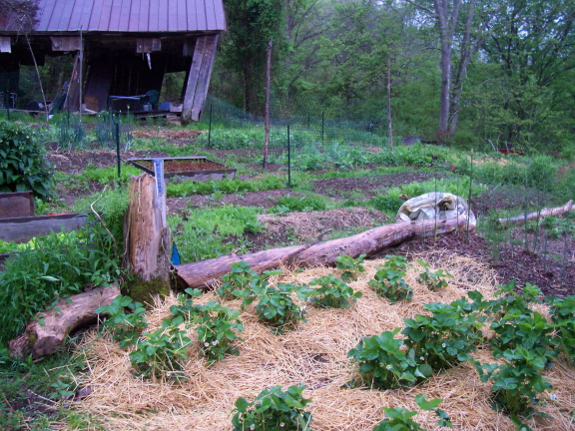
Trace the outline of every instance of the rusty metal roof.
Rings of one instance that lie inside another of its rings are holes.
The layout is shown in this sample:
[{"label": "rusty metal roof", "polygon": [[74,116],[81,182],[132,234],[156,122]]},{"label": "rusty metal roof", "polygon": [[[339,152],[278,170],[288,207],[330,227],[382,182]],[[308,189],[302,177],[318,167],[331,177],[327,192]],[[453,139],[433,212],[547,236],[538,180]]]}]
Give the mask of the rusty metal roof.
[{"label": "rusty metal roof", "polygon": [[[38,24],[34,27],[36,32],[53,32],[57,33],[68,32],[185,32],[226,30],[223,4],[222,0],[39,0]],[[12,20],[0,20],[0,31],[17,31]]]}]

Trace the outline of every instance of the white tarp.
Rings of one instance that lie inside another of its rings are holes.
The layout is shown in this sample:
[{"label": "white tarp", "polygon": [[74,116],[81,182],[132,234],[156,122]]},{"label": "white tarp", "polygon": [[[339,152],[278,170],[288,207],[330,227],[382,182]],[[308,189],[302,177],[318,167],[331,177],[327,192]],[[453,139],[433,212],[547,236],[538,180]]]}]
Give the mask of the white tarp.
[{"label": "white tarp", "polygon": [[407,200],[400,208],[396,216],[396,222],[403,221],[415,221],[439,219],[446,219],[462,215],[469,218],[469,223],[475,225],[476,221],[475,215],[470,211],[468,206],[464,199],[451,193],[432,192]]}]

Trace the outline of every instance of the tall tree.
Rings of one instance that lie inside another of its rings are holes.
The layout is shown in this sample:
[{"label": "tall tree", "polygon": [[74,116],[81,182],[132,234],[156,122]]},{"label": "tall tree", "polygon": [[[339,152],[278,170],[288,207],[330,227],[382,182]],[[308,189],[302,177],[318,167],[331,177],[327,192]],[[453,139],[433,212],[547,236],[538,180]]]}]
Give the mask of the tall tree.
[{"label": "tall tree", "polygon": [[[530,141],[548,138],[556,133],[560,118],[570,115],[574,107],[573,80],[575,76],[575,3],[571,0],[511,0],[505,2],[505,10],[494,19],[493,26],[484,46],[484,54],[486,61],[494,65],[495,76],[491,77],[493,100],[498,101],[500,109],[492,113],[492,118],[500,124],[498,133],[505,141]],[[569,128],[572,137],[573,126]]]},{"label": "tall tree", "polygon": [[247,112],[262,113],[263,109],[263,98],[257,96],[263,93],[263,85],[265,73],[266,57],[268,40],[273,38],[275,47],[281,46],[283,22],[284,22],[283,9],[281,0],[225,0],[228,26],[228,31],[222,42],[222,51],[226,65],[237,72],[241,77],[243,89],[243,107]]}]

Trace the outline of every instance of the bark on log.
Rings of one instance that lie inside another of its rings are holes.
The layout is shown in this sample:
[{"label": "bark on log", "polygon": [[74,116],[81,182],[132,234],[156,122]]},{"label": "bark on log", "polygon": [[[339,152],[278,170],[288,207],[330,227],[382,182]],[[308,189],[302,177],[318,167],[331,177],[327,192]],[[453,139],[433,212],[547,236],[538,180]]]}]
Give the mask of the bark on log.
[{"label": "bark on log", "polygon": [[14,357],[25,357],[31,354],[36,358],[51,354],[62,346],[66,337],[75,330],[87,326],[96,322],[98,315],[94,312],[98,307],[110,304],[116,296],[120,295],[120,290],[117,286],[113,285],[109,287],[101,287],[62,299],[52,308],[36,314],[35,318],[29,323],[23,333],[9,342],[10,355]]},{"label": "bark on log", "polygon": [[573,206],[573,201],[571,200],[564,205],[560,207],[552,208],[544,208],[540,211],[524,215],[508,218],[500,218],[498,221],[501,226],[508,226],[518,224],[526,223],[527,221],[540,219],[544,217],[557,215],[569,212],[575,210]]},{"label": "bark on log", "polygon": [[378,227],[354,236],[306,245],[272,249],[245,255],[232,254],[204,261],[178,265],[176,267],[179,288],[211,288],[222,276],[230,271],[230,264],[244,260],[249,264],[253,270],[260,272],[292,264],[301,267],[311,267],[323,265],[330,266],[335,265],[335,259],[341,254],[346,254],[356,258],[361,254],[372,255],[386,248],[416,237],[427,237],[457,231],[474,230],[476,226],[470,223],[469,227],[465,217],[461,216],[445,220],[429,220],[421,222],[400,222]]},{"label": "bark on log", "polygon": [[170,289],[170,263],[171,241],[170,232],[165,221],[165,195],[162,177],[157,179],[150,175],[144,173],[137,177],[132,177],[130,183],[130,202],[126,217],[125,234],[125,266],[132,271],[135,278],[127,283],[128,294],[135,300],[139,302],[151,302],[149,297],[158,294],[167,294]]}]

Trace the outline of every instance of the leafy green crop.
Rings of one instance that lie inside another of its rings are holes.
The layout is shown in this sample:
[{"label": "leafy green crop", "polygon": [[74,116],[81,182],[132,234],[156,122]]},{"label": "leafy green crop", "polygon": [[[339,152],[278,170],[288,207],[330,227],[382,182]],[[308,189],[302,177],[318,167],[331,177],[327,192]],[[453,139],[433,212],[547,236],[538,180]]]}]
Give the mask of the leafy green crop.
[{"label": "leafy green crop", "polygon": [[53,194],[53,184],[52,173],[48,164],[44,158],[45,150],[36,138],[35,132],[26,126],[15,123],[0,120],[0,192],[31,191],[37,196],[45,200]]},{"label": "leafy green crop", "polygon": [[6,261],[4,270],[0,274],[0,325],[3,329],[0,334],[0,344],[4,344],[19,333],[34,314],[60,298],[72,294],[81,292],[86,285],[91,284],[98,286],[105,285],[120,276],[119,264],[114,255],[114,245],[109,235],[99,224],[89,222],[82,231],[73,231],[66,235],[53,233],[43,238],[38,236],[33,242],[33,246],[22,251]]},{"label": "leafy green crop", "polygon": [[408,286],[403,277],[406,275],[407,259],[402,256],[386,256],[387,260],[383,265],[379,267],[374,277],[368,284],[376,291],[378,295],[386,297],[392,304],[404,300],[411,300],[413,296],[413,290]]},{"label": "leafy green crop", "polygon": [[[393,408],[383,407],[387,418],[380,422],[372,431],[425,431],[425,429],[418,423],[410,419],[419,413],[418,411],[412,411],[402,408]],[[421,410],[433,411],[439,419],[437,423],[439,426],[452,428],[452,424],[450,418],[447,413],[436,407],[444,400],[440,399],[434,399],[428,402],[423,395],[419,394],[415,398],[416,402]]]},{"label": "leafy green crop", "polygon": [[310,431],[309,425],[312,420],[311,414],[303,410],[311,400],[303,397],[302,393],[306,388],[306,385],[290,386],[284,393],[281,386],[274,386],[259,393],[251,403],[244,398],[238,398],[235,404],[234,415],[232,419],[233,431],[270,431],[274,430],[299,431]]},{"label": "leafy green crop", "polygon": [[309,294],[314,304],[326,308],[346,308],[350,306],[350,301],[356,302],[356,298],[362,297],[362,292],[356,292],[343,281],[332,274],[317,279],[313,279],[310,283],[310,285],[316,285],[320,286],[319,289],[313,289]]},{"label": "leafy green crop", "polygon": [[386,331],[378,336],[363,337],[356,347],[348,352],[347,356],[353,358],[359,365],[359,373],[364,384],[379,389],[391,389],[401,386],[411,385],[419,380],[424,380],[432,376],[432,368],[415,356],[415,352],[412,348],[406,351],[401,348],[404,344],[403,340],[394,337],[402,328],[397,328],[392,331]]}]

